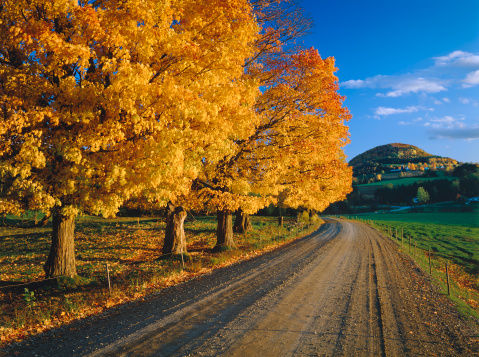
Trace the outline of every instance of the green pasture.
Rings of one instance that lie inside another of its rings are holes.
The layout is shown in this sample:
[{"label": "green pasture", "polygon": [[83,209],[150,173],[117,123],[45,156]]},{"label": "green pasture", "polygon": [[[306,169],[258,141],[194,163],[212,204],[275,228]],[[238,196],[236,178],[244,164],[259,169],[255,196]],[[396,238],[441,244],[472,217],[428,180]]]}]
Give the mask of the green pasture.
[{"label": "green pasture", "polygon": [[403,185],[405,186],[423,182],[446,179],[452,181],[457,179],[457,177],[447,176],[441,175],[437,177],[421,177],[423,176],[416,177],[409,177],[390,180],[379,181],[377,182],[359,185],[357,187],[378,186],[384,186],[388,184],[392,184],[395,186]]},{"label": "green pasture", "polygon": [[394,233],[397,228],[399,236],[402,229],[404,236],[404,244],[408,243],[410,237],[413,244],[417,244],[417,248],[427,251],[429,248],[436,258],[449,261],[463,268],[467,273],[478,276],[479,272],[479,214],[476,212],[445,212],[441,213],[395,213],[373,214],[356,216],[362,220],[372,220],[377,228],[383,231],[387,231],[387,227],[391,227]]},{"label": "green pasture", "polygon": [[374,221],[392,221],[404,223],[415,223],[413,222],[428,224],[434,224],[454,226],[453,231],[456,226],[471,227],[479,227],[479,212],[475,210],[471,212],[431,212],[409,213],[403,213],[399,212],[395,213],[374,213],[358,216],[358,218],[368,220],[370,219]]}]

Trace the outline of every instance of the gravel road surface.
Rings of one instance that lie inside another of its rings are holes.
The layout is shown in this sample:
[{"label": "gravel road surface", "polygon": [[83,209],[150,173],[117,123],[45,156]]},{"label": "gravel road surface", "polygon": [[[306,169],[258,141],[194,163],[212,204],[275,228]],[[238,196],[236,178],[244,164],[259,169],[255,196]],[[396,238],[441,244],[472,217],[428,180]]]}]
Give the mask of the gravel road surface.
[{"label": "gravel road surface", "polygon": [[339,220],[330,220],[313,234],[257,258],[220,270],[166,290],[144,301],[124,305],[103,316],[89,318],[59,329],[48,332],[7,348],[2,352],[8,355],[36,356],[316,356],[479,356],[479,334],[463,322],[451,304],[430,285],[428,276],[417,269],[413,262],[398,252],[394,244],[364,224]]}]

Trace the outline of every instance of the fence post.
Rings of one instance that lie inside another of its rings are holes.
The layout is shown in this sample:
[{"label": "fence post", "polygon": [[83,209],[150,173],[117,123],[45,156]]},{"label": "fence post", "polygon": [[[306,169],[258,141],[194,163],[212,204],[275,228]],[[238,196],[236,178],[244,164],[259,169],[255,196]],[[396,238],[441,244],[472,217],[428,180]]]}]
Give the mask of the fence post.
[{"label": "fence post", "polygon": [[449,280],[448,267],[448,263],[446,263],[446,271],[447,287],[447,294],[450,295],[450,284]]},{"label": "fence post", "polygon": [[417,243],[415,240],[414,251],[414,259],[416,260],[417,247]]},{"label": "fence post", "polygon": [[411,236],[409,236],[409,253],[411,253]]},{"label": "fence post", "polygon": [[107,279],[108,283],[109,293],[111,296],[111,287],[110,278],[109,271],[109,267],[108,263],[106,263],[106,267]]},{"label": "fence post", "polygon": [[431,258],[431,249],[429,249],[427,250],[427,254],[429,257],[429,275],[432,276]]}]

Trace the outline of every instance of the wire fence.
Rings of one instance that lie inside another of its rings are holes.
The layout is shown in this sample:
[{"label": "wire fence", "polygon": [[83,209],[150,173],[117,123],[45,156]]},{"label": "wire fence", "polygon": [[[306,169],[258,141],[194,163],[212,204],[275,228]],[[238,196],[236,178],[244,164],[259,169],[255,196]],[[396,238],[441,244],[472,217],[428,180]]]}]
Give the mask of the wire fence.
[{"label": "wire fence", "polygon": [[437,255],[431,247],[424,249],[418,247],[418,242],[423,243],[416,240],[410,235],[404,235],[404,229],[386,225],[380,226],[370,219],[362,219],[356,216],[351,217],[342,217],[340,218],[350,219],[364,223],[381,233],[393,242],[400,251],[408,255],[415,263],[419,267],[430,276],[431,280],[440,287],[441,291],[452,299],[456,301],[460,300],[468,305],[476,314],[479,313],[479,292],[474,284],[466,281],[463,277],[463,272],[461,268],[441,256]]}]

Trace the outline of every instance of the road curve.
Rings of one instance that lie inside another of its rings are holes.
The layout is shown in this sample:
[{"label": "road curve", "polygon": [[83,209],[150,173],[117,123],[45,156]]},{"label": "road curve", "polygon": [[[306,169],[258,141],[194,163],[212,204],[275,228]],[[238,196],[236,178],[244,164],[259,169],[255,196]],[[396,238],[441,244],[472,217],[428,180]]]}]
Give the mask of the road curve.
[{"label": "road curve", "polygon": [[103,318],[91,318],[33,338],[8,350],[12,355],[63,356],[353,356],[468,356],[479,355],[478,335],[460,319],[451,304],[431,286],[426,275],[419,271],[410,260],[400,254],[392,243],[364,224],[339,220],[330,220],[314,233],[272,252],[169,289],[144,302],[125,305]]}]

